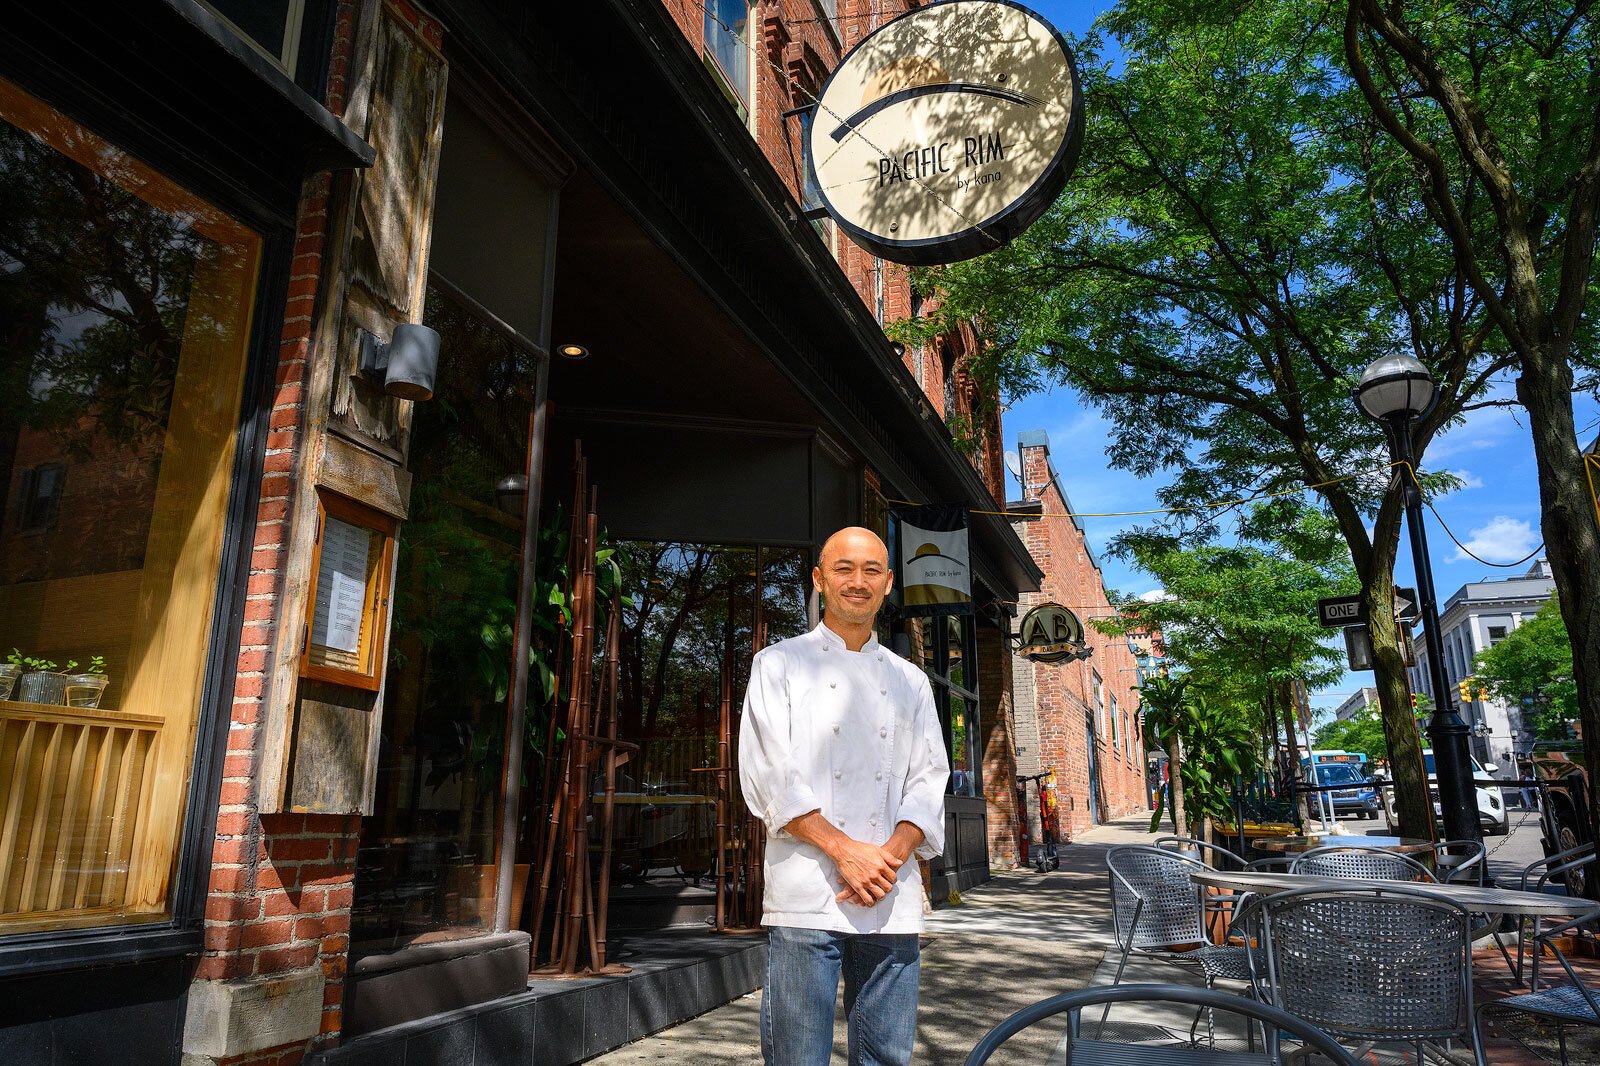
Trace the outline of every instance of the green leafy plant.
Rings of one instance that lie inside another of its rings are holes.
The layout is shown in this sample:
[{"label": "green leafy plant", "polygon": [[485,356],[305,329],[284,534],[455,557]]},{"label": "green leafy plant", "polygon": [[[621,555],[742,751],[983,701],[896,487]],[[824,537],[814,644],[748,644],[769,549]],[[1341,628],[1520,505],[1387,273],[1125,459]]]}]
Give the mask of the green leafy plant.
[{"label": "green leafy plant", "polygon": [[[53,660],[25,655],[18,649],[14,647],[7,657],[7,661],[28,671],[55,671],[59,669],[59,664]],[[69,663],[69,669],[77,664]]]}]

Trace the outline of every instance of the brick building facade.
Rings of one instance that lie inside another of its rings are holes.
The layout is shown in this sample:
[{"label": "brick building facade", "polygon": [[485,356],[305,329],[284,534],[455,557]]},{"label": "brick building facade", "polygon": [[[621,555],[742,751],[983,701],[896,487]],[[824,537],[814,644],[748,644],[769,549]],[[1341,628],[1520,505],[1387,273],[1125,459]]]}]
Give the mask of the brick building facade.
[{"label": "brick building facade", "polygon": [[1018,435],[1024,504],[1034,504],[1044,517],[1015,523],[1045,575],[1039,592],[1025,594],[1017,608],[1023,613],[1037,603],[1053,602],[1072,610],[1085,624],[1085,637],[1092,654],[1086,659],[1062,663],[1037,663],[1018,658],[1014,665],[1019,773],[1031,775],[1054,769],[1056,776],[1060,833],[1066,840],[1098,823],[1147,808],[1146,760],[1139,719],[1137,658],[1124,639],[1102,635],[1087,622],[1112,615],[1103,580],[1079,519],[1068,517],[1074,509],[1051,458],[1048,435],[1031,430]]}]

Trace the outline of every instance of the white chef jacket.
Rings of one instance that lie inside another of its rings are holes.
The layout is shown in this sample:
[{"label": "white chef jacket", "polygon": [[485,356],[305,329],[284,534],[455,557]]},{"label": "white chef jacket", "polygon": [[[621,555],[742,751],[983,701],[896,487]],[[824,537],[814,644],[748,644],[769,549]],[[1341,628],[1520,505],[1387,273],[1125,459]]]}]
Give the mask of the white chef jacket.
[{"label": "white chef jacket", "polygon": [[816,809],[851,838],[884,845],[901,820],[919,827],[924,837],[913,858],[940,856],[944,846],[944,796],[950,772],[929,681],[919,668],[869,639],[860,652],[850,652],[840,636],[821,623],[807,634],[785,640],[756,653],[744,704],[739,751],[741,783],[746,804],[767,826],[763,924],[862,933],[911,933],[923,930],[922,891],[919,867],[913,859],[899,867],[897,886],[873,907],[834,901],[843,886],[834,863],[818,848],[783,831],[791,820]]}]

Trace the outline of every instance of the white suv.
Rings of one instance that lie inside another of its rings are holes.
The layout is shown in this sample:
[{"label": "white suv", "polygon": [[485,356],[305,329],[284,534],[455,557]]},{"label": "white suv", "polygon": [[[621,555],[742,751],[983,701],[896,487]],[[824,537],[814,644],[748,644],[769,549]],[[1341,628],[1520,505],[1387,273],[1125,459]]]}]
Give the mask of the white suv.
[{"label": "white suv", "polygon": [[[1475,759],[1471,759],[1475,785],[1474,791],[1482,833],[1486,836],[1506,835],[1508,831],[1508,815],[1502,798],[1500,784],[1488,775],[1498,768],[1495,764],[1481,765]],[[1425,765],[1436,817],[1441,814],[1433,750],[1429,748],[1423,750]]]}]

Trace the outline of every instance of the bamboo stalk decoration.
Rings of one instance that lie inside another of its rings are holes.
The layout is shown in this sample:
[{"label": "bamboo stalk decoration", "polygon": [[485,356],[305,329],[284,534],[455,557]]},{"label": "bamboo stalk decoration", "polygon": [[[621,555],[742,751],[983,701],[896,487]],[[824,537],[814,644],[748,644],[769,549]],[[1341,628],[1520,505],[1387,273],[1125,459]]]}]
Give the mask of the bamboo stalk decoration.
[{"label": "bamboo stalk decoration", "polygon": [[[562,717],[562,739],[557,743],[553,721],[547,754],[546,793],[551,813],[544,828],[541,870],[535,906],[533,945],[537,952],[547,907],[554,901],[547,963],[533,971],[533,976],[566,978],[630,972],[627,967],[606,962],[606,934],[617,770],[639,746],[617,739],[620,596],[614,589],[606,629],[603,673],[598,689],[594,682],[598,581],[595,559],[599,536],[598,493],[588,485],[580,447],[568,561],[570,617],[569,693]],[[595,763],[605,760],[605,789],[601,825],[599,882],[596,886],[590,835]],[[559,757],[559,774],[549,771]]]}]

